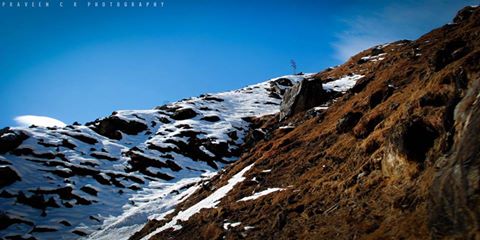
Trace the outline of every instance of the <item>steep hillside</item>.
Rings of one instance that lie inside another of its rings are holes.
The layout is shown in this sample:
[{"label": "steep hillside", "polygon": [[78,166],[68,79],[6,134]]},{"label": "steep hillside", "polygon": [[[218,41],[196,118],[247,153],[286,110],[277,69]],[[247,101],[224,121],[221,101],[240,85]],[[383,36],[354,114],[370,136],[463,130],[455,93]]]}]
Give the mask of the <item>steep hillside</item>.
[{"label": "steep hillside", "polygon": [[0,131],[0,239],[50,239],[60,237],[64,239],[74,239],[94,233],[94,238],[121,236],[127,237],[141,228],[148,219],[158,217],[171,209],[183,198],[199,188],[198,181],[209,177],[224,166],[238,159],[245,136],[249,128],[251,118],[278,112],[280,100],[285,90],[308,75],[297,75],[281,77],[234,91],[204,95],[158,107],[152,110],[116,111],[110,116],[82,125],[76,123],[63,128],[45,128],[33,126],[26,128],[5,128]]},{"label": "steep hillside", "polygon": [[[414,41],[399,41],[366,50],[351,58],[343,65],[328,69],[295,85],[285,93],[279,114],[256,119],[247,140],[246,150],[237,161],[207,181],[173,210],[160,218],[150,220],[132,239],[382,239],[424,239],[433,238],[480,239],[479,228],[480,209],[479,178],[480,150],[479,146],[480,78],[480,7],[467,7],[459,12],[452,23],[435,30]],[[341,81],[334,80],[344,76]]]}]

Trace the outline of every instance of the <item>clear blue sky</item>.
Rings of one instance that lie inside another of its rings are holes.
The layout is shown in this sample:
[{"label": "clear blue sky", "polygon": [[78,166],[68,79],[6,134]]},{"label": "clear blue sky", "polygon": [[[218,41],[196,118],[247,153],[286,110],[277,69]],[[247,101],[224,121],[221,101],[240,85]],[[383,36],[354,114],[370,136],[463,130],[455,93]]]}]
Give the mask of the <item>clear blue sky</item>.
[{"label": "clear blue sky", "polygon": [[373,45],[400,39],[414,39],[433,28],[447,23],[462,6],[474,4],[479,1],[458,0],[396,1],[308,1],[290,0],[260,1],[164,0],[164,7],[154,9],[78,8],[20,9],[0,7],[0,127],[15,125],[13,118],[20,115],[37,115],[53,117],[68,124],[77,121],[84,123],[109,114],[116,109],[149,109],[158,105],[207,92],[216,92],[234,89],[291,72],[289,60],[296,59],[299,71],[316,72],[330,66],[339,64],[358,51]]}]

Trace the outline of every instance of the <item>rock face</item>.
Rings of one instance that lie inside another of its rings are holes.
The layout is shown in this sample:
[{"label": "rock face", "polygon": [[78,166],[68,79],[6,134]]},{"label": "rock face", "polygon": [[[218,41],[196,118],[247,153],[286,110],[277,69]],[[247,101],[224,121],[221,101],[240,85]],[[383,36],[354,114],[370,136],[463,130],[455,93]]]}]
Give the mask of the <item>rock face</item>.
[{"label": "rock face", "polygon": [[477,79],[469,90],[464,98],[456,108],[455,123],[456,132],[455,143],[451,151],[438,161],[439,170],[437,171],[435,179],[431,189],[432,198],[430,200],[430,214],[429,223],[433,231],[434,238],[439,239],[446,237],[464,239],[471,239],[478,238],[478,234],[480,226],[480,193],[480,176],[479,172],[480,166],[480,139],[478,135],[480,132],[480,102],[476,101],[480,93],[480,79]]},{"label": "rock face", "polygon": [[306,79],[296,84],[285,92],[280,108],[280,120],[282,120],[297,113],[305,111],[313,107],[318,106],[326,102],[332,97],[323,89],[321,81],[309,79]]}]

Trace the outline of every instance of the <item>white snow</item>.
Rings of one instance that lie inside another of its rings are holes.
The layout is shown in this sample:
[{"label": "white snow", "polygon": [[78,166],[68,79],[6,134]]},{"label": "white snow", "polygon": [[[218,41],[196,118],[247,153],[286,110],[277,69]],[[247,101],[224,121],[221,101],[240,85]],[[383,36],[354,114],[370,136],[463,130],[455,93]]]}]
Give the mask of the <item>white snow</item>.
[{"label": "white snow", "polygon": [[344,92],[348,91],[350,89],[356,84],[357,80],[362,79],[363,75],[354,74],[349,76],[345,76],[339,79],[325,83],[323,84],[323,88],[327,91],[331,91]]},{"label": "white snow", "polygon": [[223,227],[226,231],[227,230],[231,227],[236,227],[240,225],[242,223],[240,222],[230,223],[226,222],[228,223],[224,223]]},{"label": "white snow", "polygon": [[[141,229],[146,222],[151,219],[161,220],[169,214],[174,212],[174,207],[195,192],[199,187],[197,183],[201,180],[213,177],[216,174],[210,173],[202,175],[200,178],[191,178],[183,179],[176,183],[164,183],[154,182],[150,183],[150,186],[139,193],[134,195],[130,200],[137,202],[137,206],[128,206],[122,215],[115,217],[112,216],[106,219],[104,223],[104,227],[99,231],[89,236],[89,239],[128,239],[132,234]],[[179,194],[170,194],[175,191],[179,191]],[[194,183],[194,187],[185,188]]]},{"label": "white snow", "polygon": [[382,53],[374,56],[369,56],[371,55],[363,57],[361,59],[365,61],[370,61],[375,62],[384,60],[385,58],[386,53]]},{"label": "white snow", "polygon": [[211,157],[215,157],[215,155],[207,149],[206,148],[205,146],[200,146],[200,150],[207,154],[207,155]]},{"label": "white snow", "polygon": [[245,178],[243,176],[246,172],[252,168],[254,164],[251,164],[243,169],[232,177],[225,186],[223,186],[218,189],[210,195],[194,205],[185,210],[179,212],[172,220],[161,227],[152,232],[142,239],[148,239],[157,234],[167,229],[172,228],[175,230],[180,230],[181,226],[177,224],[179,220],[182,221],[186,221],[192,216],[197,213],[202,209],[207,208],[212,208],[216,206],[224,196],[234,188],[238,183],[242,182]]},{"label": "white snow", "polygon": [[328,106],[320,106],[318,107],[314,107],[314,111],[321,111],[329,109],[328,108]]},{"label": "white snow", "polygon": [[254,200],[258,198],[269,194],[278,191],[282,191],[286,189],[280,188],[269,188],[265,190],[260,192],[255,193],[251,196],[245,197],[237,201],[238,202],[245,201]]}]

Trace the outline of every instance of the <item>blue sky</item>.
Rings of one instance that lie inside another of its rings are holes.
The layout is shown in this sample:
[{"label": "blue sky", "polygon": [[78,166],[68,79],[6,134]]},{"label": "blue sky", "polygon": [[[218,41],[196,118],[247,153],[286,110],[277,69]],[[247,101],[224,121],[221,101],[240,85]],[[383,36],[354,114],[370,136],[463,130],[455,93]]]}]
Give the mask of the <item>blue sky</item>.
[{"label": "blue sky", "polygon": [[261,1],[164,0],[164,7],[147,9],[129,8],[62,8],[52,7],[47,9],[31,8],[0,8],[0,127],[16,125],[14,118],[21,115],[36,115],[53,117],[68,124],[77,121],[84,123],[109,114],[117,109],[149,109],[162,104],[207,92],[216,92],[234,89],[291,72],[289,61],[295,58],[300,72],[317,72],[327,67],[339,64],[358,51],[374,45],[400,39],[414,39],[434,28],[449,22],[462,6],[474,4],[479,1],[460,0],[392,1],[308,1],[289,0]]}]

